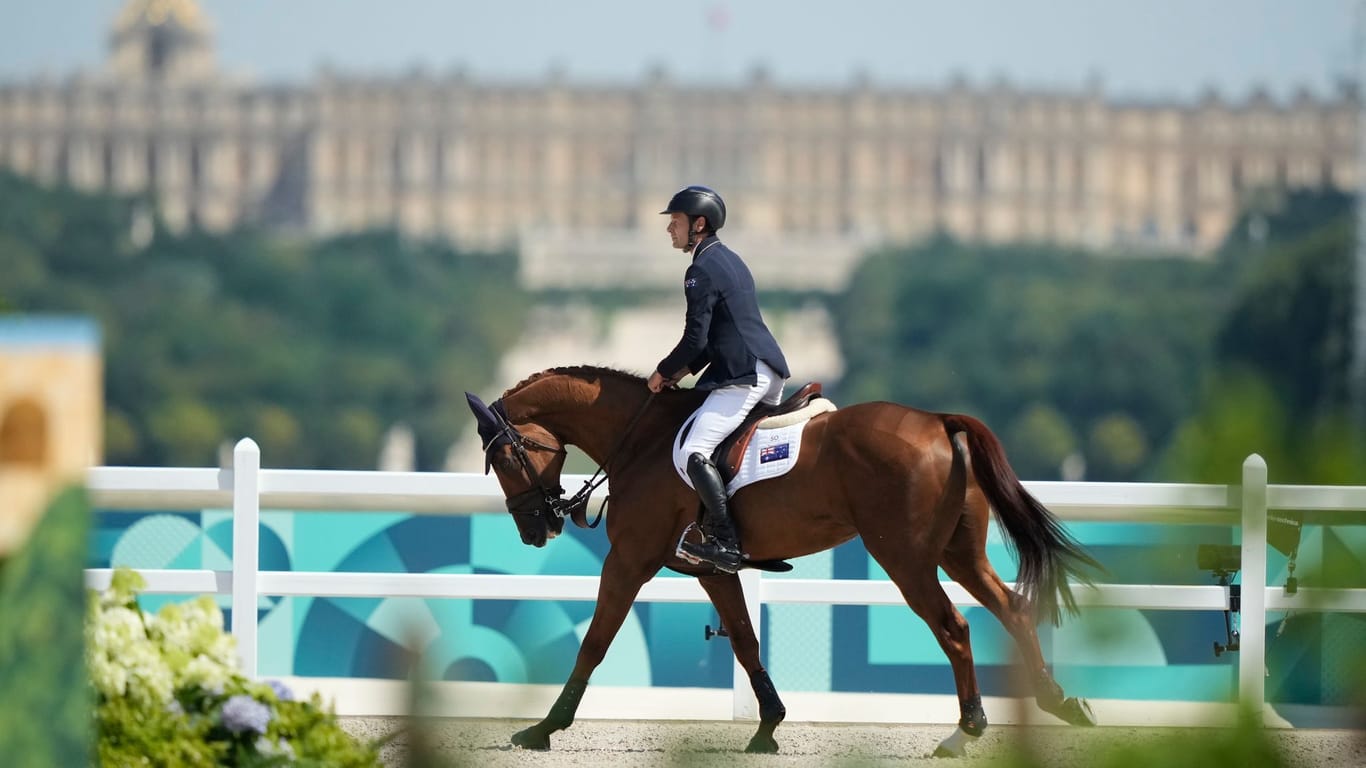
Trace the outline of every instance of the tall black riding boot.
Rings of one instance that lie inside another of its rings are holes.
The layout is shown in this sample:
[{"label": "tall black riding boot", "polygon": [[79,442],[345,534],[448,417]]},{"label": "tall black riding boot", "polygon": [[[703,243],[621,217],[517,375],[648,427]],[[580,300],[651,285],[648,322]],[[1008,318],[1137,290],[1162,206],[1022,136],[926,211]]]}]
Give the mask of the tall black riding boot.
[{"label": "tall black riding boot", "polygon": [[719,570],[731,573],[738,572],[743,555],[739,548],[738,537],[729,513],[725,485],[716,466],[701,453],[693,453],[688,460],[687,471],[706,511],[706,515],[703,528],[708,537],[706,541],[699,543],[685,541],[680,544],[680,552],[711,564]]}]

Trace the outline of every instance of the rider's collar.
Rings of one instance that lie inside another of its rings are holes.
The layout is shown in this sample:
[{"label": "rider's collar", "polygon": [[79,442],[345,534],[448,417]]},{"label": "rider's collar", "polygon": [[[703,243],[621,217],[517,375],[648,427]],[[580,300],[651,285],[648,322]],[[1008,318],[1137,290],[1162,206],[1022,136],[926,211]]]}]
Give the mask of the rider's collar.
[{"label": "rider's collar", "polygon": [[720,242],[716,234],[712,233],[694,245],[692,252],[692,257],[694,261],[704,252]]}]

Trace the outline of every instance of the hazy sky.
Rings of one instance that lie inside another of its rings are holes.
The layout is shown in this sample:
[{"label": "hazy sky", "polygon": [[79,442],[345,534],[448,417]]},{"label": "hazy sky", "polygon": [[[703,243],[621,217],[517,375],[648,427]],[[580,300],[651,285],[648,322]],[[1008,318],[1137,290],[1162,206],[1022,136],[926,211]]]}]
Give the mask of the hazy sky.
[{"label": "hazy sky", "polygon": [[[1238,97],[1260,82],[1282,96],[1301,83],[1323,93],[1356,69],[1354,49],[1360,2],[1353,0],[854,0],[815,3],[805,0],[380,0],[200,0],[216,31],[220,66],[260,80],[306,80],[325,62],[342,71],[400,74],[420,64],[434,74],[459,66],[480,79],[532,79],[558,67],[572,80],[632,82],[657,64],[681,81],[739,81],[762,63],[780,84],[841,84],[862,70],[876,83],[940,84],[958,72],[979,83],[1002,75],[1018,84],[1075,88],[1097,74],[1108,94],[1131,97],[1190,96],[1210,84]],[[126,0],[0,0],[0,80],[97,68],[103,62],[109,23]]]}]

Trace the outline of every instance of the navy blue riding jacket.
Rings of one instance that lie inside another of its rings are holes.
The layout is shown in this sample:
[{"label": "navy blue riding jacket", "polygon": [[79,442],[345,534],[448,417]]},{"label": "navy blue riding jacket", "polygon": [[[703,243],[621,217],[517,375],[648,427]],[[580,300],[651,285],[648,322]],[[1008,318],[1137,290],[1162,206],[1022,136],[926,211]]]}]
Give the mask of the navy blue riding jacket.
[{"label": "navy blue riding jacket", "polygon": [[658,365],[657,371],[668,378],[686,367],[691,374],[707,368],[695,386],[701,391],[732,385],[753,385],[756,381],[756,361],[761,360],[785,379],[791,375],[779,345],[761,317],[752,273],[738,255],[712,235],[695,245],[692,262],[685,274],[684,287],[687,309],[684,333],[677,345]]}]

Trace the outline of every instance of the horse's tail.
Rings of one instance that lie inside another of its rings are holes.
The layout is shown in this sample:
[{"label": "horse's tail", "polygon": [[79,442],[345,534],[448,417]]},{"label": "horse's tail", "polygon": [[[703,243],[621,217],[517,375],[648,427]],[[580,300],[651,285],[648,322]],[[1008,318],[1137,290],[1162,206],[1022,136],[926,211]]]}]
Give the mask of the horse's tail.
[{"label": "horse's tail", "polygon": [[957,431],[966,432],[975,476],[1006,535],[1007,546],[1015,552],[1018,562],[1017,586],[1022,594],[1034,604],[1038,616],[1047,618],[1055,625],[1060,623],[1059,599],[1070,615],[1077,614],[1077,606],[1069,585],[1069,577],[1075,577],[1083,583],[1092,583],[1086,569],[1104,570],[1060,524],[1053,514],[1026,490],[1009,464],[1002,445],[986,425],[971,416],[944,413],[941,418],[950,437]]}]

